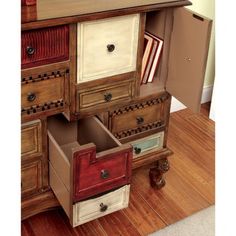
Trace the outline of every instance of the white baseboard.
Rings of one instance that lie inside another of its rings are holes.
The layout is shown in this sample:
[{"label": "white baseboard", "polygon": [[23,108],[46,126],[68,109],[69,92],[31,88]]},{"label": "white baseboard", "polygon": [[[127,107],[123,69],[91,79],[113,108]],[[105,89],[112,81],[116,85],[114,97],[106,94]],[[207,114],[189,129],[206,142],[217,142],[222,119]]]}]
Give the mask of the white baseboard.
[{"label": "white baseboard", "polygon": [[[205,103],[211,101],[212,93],[213,89],[213,85],[209,85],[211,86],[205,86],[203,89],[202,97],[201,99],[201,103]],[[186,106],[179,101],[174,97],[172,97],[171,107],[170,112],[173,112],[181,110],[186,108]]]}]

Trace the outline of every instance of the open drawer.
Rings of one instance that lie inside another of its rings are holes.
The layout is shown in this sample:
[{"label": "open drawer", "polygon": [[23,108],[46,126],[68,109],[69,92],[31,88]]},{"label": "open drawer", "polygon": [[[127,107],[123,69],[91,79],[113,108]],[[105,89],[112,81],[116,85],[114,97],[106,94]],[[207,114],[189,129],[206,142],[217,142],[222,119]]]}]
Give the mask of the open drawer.
[{"label": "open drawer", "polygon": [[[61,115],[48,118],[49,157],[50,163],[67,190],[71,195],[71,201],[74,203],[87,198],[110,190],[130,183],[132,156],[132,146],[128,144],[123,145],[110,134],[110,133],[97,118],[93,117],[73,122],[69,122]],[[56,192],[57,190],[52,187],[53,191]]]}]

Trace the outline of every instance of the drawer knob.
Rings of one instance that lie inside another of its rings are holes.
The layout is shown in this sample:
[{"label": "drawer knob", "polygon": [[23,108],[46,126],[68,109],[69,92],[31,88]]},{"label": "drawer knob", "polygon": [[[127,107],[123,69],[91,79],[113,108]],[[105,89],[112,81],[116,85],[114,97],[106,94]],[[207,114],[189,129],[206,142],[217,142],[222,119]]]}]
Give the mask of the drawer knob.
[{"label": "drawer knob", "polygon": [[137,117],[136,120],[138,125],[143,123],[144,122],[144,118],[142,117]]},{"label": "drawer knob", "polygon": [[101,212],[105,212],[108,208],[108,206],[103,204],[102,202],[100,205],[100,210]]},{"label": "drawer knob", "polygon": [[35,48],[34,48],[31,46],[27,46],[26,50],[28,55],[33,55],[35,52]]},{"label": "drawer knob", "polygon": [[107,170],[102,170],[101,173],[101,175],[100,175],[102,179],[107,179],[109,176],[109,171]]},{"label": "drawer knob", "polygon": [[136,147],[134,148],[135,154],[140,154],[141,152],[141,148]]},{"label": "drawer knob", "polygon": [[36,98],[36,97],[35,93],[28,93],[27,100],[30,102],[34,101]]},{"label": "drawer knob", "polygon": [[115,49],[115,45],[113,44],[108,44],[107,47],[108,52],[113,52]]},{"label": "drawer knob", "polygon": [[107,102],[111,101],[112,97],[112,94],[110,93],[106,93],[105,95],[104,93],[104,98],[106,102]]}]

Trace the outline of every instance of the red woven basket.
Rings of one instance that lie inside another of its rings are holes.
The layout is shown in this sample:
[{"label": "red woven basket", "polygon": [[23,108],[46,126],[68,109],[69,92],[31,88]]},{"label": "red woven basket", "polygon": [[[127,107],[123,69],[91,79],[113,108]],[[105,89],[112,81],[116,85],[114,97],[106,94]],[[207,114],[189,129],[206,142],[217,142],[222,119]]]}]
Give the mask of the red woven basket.
[{"label": "red woven basket", "polygon": [[29,6],[32,5],[36,5],[37,0],[21,0],[21,5],[25,5]]}]

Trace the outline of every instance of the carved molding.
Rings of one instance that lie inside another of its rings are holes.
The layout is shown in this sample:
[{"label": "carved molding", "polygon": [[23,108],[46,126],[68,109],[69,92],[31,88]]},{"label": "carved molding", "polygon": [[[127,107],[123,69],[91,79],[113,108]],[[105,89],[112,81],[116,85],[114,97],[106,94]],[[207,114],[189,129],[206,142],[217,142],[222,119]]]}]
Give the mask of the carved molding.
[{"label": "carved molding", "polygon": [[170,97],[171,96],[167,93],[166,93],[161,96],[157,98],[150,100],[139,103],[124,107],[117,109],[111,112],[109,116],[112,118],[112,117],[126,113],[132,111],[136,111],[134,110],[145,108],[145,107],[154,105],[162,103]]},{"label": "carved molding", "polygon": [[146,131],[156,128],[159,128],[164,126],[165,124],[165,122],[161,120],[151,123],[143,125],[143,126],[132,129],[127,130],[112,134],[117,138],[120,139],[128,137],[132,135],[133,135]]}]

